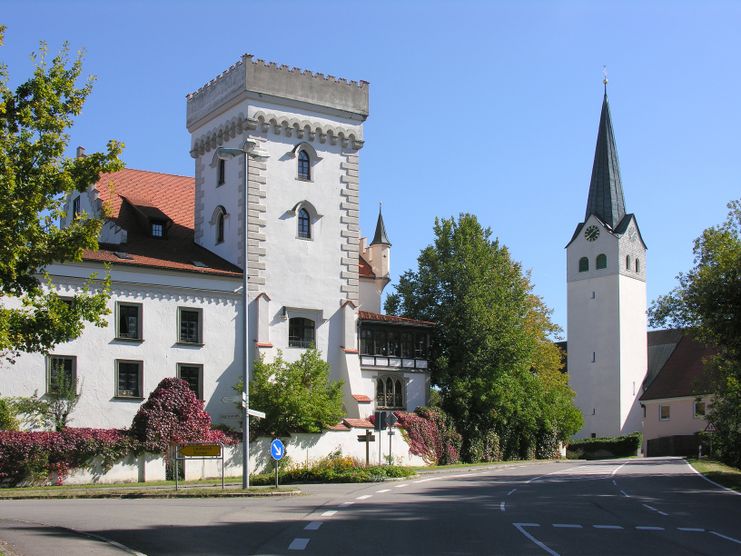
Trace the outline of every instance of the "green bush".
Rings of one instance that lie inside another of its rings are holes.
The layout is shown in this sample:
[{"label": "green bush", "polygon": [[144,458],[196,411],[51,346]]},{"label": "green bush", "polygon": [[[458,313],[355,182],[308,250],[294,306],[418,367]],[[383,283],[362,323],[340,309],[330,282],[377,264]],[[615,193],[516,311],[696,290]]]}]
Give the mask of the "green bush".
[{"label": "green bush", "polygon": [[[302,483],[346,483],[377,482],[392,478],[400,478],[414,475],[414,471],[408,468],[393,465],[365,467],[359,462],[348,456],[343,456],[339,453],[333,453],[311,466],[302,466],[279,471],[279,484]],[[254,486],[271,485],[275,483],[275,472],[252,475],[250,481]]]},{"label": "green bush", "polygon": [[19,424],[15,411],[10,400],[4,398],[0,398],[0,430],[14,431],[19,429]]},{"label": "green bush", "polygon": [[569,459],[605,459],[623,457],[635,456],[640,448],[642,440],[642,435],[638,432],[623,436],[595,438],[590,438],[575,440],[568,444],[566,457]]}]

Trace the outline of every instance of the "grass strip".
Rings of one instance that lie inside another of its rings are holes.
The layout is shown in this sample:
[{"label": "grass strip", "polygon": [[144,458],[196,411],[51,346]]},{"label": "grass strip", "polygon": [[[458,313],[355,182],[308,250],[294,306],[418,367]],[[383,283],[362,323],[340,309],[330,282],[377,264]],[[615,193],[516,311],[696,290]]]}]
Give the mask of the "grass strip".
[{"label": "grass strip", "polygon": [[715,460],[703,459],[699,460],[695,458],[688,458],[688,462],[699,472],[709,479],[728,488],[732,489],[736,491],[741,491],[741,469],[729,466]]}]

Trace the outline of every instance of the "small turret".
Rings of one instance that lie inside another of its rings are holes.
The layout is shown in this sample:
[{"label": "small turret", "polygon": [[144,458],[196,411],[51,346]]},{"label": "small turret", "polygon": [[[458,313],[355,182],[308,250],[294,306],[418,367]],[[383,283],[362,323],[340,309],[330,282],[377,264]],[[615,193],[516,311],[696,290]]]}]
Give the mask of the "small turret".
[{"label": "small turret", "polygon": [[386,232],[382,214],[381,206],[379,204],[379,213],[375,233],[372,241],[367,250],[369,262],[375,275],[379,278],[388,278],[390,273],[390,251],[391,245]]}]

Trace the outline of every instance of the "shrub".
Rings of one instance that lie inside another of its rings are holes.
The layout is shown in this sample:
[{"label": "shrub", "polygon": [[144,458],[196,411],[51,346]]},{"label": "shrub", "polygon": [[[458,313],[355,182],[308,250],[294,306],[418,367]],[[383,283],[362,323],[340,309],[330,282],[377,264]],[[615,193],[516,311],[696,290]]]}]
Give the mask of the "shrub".
[{"label": "shrub", "polygon": [[99,462],[106,471],[117,461],[129,454],[139,452],[139,444],[124,431],[112,429],[67,428],[60,432],[36,432],[0,431],[0,481],[4,484],[15,485],[23,482],[46,483],[51,472],[56,472],[59,485],[71,469],[80,468],[90,468],[94,462]]},{"label": "shrub", "polygon": [[[311,466],[302,466],[280,471],[279,480],[281,484],[314,482],[327,483],[353,483],[382,481],[389,478],[399,478],[414,475],[414,471],[404,467],[391,465],[366,467],[358,461],[348,456],[344,456],[339,452],[335,452]],[[275,477],[274,472],[251,476],[251,482],[254,486],[275,484]]]},{"label": "shrub", "polygon": [[232,445],[233,440],[222,432],[211,428],[211,418],[204,409],[202,401],[198,399],[186,381],[178,378],[164,378],[136,414],[132,422],[131,433],[140,442],[146,451],[168,455],[169,449],[174,443],[197,442],[221,442]]},{"label": "shrub", "polygon": [[567,449],[567,458],[572,459],[602,459],[622,457],[635,456],[641,445],[642,437],[641,433],[634,433],[624,436],[596,438],[590,438],[575,440],[568,444]]},{"label": "shrub", "polygon": [[440,408],[419,407],[414,413],[401,412],[394,412],[410,446],[410,452],[421,457],[429,464],[444,465],[458,462],[460,458],[461,436],[456,431],[449,416]]},{"label": "shrub", "polygon": [[7,430],[14,431],[19,428],[19,423],[11,401],[5,398],[0,398],[0,430]]}]

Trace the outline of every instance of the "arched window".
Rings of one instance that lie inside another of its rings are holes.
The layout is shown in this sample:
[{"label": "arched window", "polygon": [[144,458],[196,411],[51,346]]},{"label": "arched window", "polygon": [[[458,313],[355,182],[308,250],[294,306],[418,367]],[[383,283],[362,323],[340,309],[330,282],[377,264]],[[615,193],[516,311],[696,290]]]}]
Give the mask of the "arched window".
[{"label": "arched window", "polygon": [[309,348],[315,345],[315,324],[313,320],[299,317],[289,319],[289,347]]},{"label": "arched window", "polygon": [[587,257],[581,257],[579,261],[579,269],[578,267],[579,272],[587,272],[589,269],[589,261]]},{"label": "arched window", "polygon": [[298,213],[298,238],[311,239],[311,224],[309,212],[305,208],[301,208]]},{"label": "arched window", "polygon": [[215,226],[215,243],[218,244],[223,243],[225,239],[225,221],[227,214],[225,208],[222,206],[217,206],[214,211],[211,223]]},{"label": "arched window", "polygon": [[638,258],[636,258],[635,263],[635,271],[636,273],[640,272],[640,262]]},{"label": "arched window", "polygon": [[599,254],[596,259],[596,269],[605,269],[607,266],[607,258],[605,254]]},{"label": "arched window", "polygon": [[298,178],[304,180],[311,180],[311,164],[309,155],[304,148],[298,151]]},{"label": "arched window", "polygon": [[377,385],[376,404],[378,408],[396,409],[404,407],[403,402],[403,389],[401,380],[396,378],[388,377],[379,377],[377,380]]},{"label": "arched window", "polygon": [[626,255],[625,262],[625,266],[626,270],[630,271],[631,269],[631,260],[630,255]]}]

